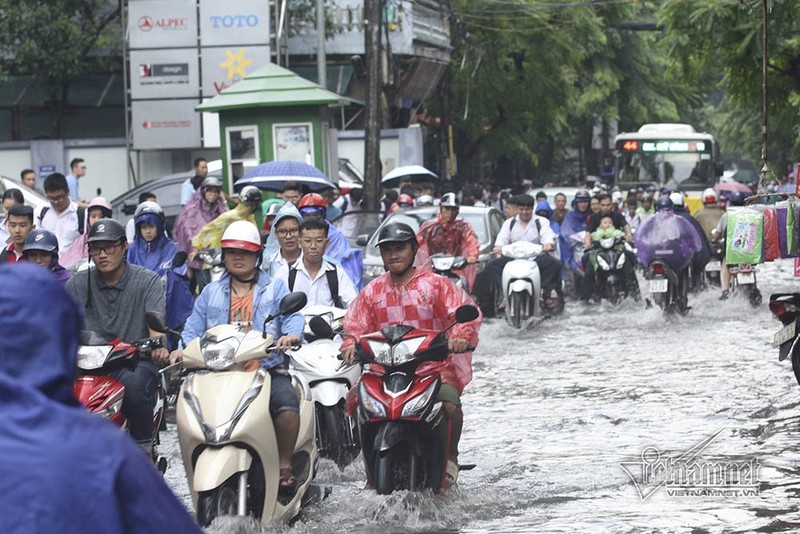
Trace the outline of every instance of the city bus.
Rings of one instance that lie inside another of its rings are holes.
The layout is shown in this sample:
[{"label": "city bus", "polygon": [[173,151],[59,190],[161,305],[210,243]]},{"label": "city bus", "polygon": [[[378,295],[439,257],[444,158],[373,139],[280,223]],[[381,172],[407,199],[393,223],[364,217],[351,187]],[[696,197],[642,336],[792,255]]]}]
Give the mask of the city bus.
[{"label": "city bus", "polygon": [[684,192],[687,196],[687,206],[693,213],[702,206],[700,195],[705,188],[713,187],[721,175],[723,170],[718,143],[711,134],[696,132],[692,125],[682,124],[661,123],[644,125],[635,133],[621,133],[615,137],[615,152],[616,158],[614,182],[622,191],[652,185],[659,191],[663,188]]}]

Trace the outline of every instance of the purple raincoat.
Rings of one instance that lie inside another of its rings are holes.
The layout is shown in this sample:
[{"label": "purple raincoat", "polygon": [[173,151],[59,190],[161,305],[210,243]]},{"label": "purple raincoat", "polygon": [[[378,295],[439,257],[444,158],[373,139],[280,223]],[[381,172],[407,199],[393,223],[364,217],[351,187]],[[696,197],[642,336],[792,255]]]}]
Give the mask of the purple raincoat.
[{"label": "purple raincoat", "polygon": [[[192,253],[192,240],[206,224],[217,218],[222,213],[229,210],[220,197],[214,205],[210,205],[204,199],[204,188],[200,187],[183,207],[176,220],[174,231],[174,239],[178,246],[178,250]],[[202,262],[198,260],[188,262],[188,266],[197,269],[202,268]]]},{"label": "purple raincoat", "polygon": [[663,261],[672,268],[679,271],[685,269],[691,262],[693,254],[702,249],[702,243],[697,231],[689,221],[669,210],[664,210],[658,212],[643,223],[635,234],[635,244],[637,248],[639,261],[646,267],[654,260],[658,259]]}]

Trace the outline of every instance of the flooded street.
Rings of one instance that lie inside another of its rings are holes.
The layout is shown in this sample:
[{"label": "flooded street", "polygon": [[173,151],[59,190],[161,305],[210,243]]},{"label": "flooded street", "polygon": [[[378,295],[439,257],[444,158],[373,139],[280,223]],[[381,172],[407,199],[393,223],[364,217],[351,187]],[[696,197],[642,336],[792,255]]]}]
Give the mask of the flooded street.
[{"label": "flooded street", "polygon": [[[465,427],[461,445],[461,463],[477,463],[475,470],[462,472],[458,487],[444,496],[400,493],[385,497],[365,489],[361,459],[341,472],[330,462],[322,460],[318,480],[332,486],[332,495],[321,504],[306,510],[294,527],[261,527],[249,520],[223,519],[214,523],[209,532],[523,532],[653,531],[666,532],[773,532],[800,529],[798,455],[796,442],[800,428],[800,391],[788,361],[779,362],[770,342],[781,324],[772,318],[766,304],[770,293],[800,288],[792,273],[792,263],[786,260],[761,267],[758,281],[766,303],[754,311],[745,300],[718,301],[718,289],[691,298],[689,316],[665,320],[660,311],[627,301],[617,307],[568,304],[565,315],[519,334],[500,321],[487,322],[481,330],[481,343],[473,358],[475,377],[464,395]],[[722,483],[709,488],[709,476],[696,478],[694,486],[714,495],[676,495],[675,479],[662,477],[665,464],[712,474],[721,466],[739,475],[739,486]],[[166,480],[190,508],[191,504],[174,432],[170,425],[162,450],[172,459]],[[643,476],[655,470],[656,478]]]}]

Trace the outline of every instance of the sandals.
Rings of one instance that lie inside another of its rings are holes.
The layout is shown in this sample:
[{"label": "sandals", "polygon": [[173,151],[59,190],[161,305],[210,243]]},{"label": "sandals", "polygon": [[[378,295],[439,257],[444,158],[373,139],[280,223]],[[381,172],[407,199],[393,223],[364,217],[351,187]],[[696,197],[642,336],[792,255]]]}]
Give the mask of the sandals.
[{"label": "sandals", "polygon": [[293,474],[291,469],[287,468],[280,468],[279,489],[279,495],[285,497],[294,495],[296,489],[297,481]]},{"label": "sandals", "polygon": [[448,486],[450,486],[456,483],[458,479],[459,471],[459,467],[457,463],[452,460],[448,460],[446,467],[446,474],[445,476]]}]

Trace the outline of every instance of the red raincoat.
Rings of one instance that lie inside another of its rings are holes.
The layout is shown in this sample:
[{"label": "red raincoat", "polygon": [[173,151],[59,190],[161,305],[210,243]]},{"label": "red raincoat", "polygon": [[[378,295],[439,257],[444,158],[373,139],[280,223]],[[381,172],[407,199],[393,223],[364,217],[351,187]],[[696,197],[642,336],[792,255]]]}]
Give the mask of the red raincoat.
[{"label": "red raincoat", "polygon": [[[417,233],[419,247],[415,264],[419,266],[427,264],[430,256],[439,253],[446,253],[471,258],[478,258],[480,253],[480,244],[477,236],[469,223],[464,220],[457,219],[448,224],[444,222],[440,212],[437,219],[424,222],[420,227]],[[469,264],[462,270],[453,271],[467,277],[468,287],[472,289],[477,270],[477,264]]]},{"label": "red raincoat", "polygon": [[[388,272],[367,285],[348,309],[344,322],[344,331],[351,335],[359,336],[374,332],[391,325],[402,324],[422,329],[441,330],[450,325],[454,320],[456,309],[461,305],[474,303],[470,296],[447,279],[430,271],[418,269],[408,281],[400,286],[394,285]],[[472,378],[471,353],[450,354],[444,362],[427,362],[418,367],[419,374],[427,374],[434,371],[441,373],[443,383],[452,385],[461,393]],[[478,342],[478,330],[482,321],[482,316],[473,321],[456,325],[447,332],[449,339],[463,339],[475,347]],[[342,344],[343,349],[355,343],[354,338],[346,337]]]}]

